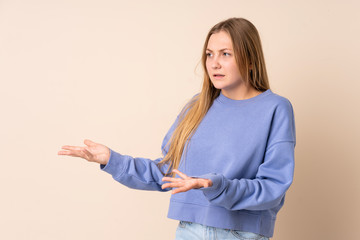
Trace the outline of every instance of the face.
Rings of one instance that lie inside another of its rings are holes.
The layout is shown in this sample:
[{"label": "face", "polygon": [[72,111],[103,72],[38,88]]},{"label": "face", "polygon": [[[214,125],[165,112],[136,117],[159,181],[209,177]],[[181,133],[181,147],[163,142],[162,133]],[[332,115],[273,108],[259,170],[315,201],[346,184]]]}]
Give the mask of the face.
[{"label": "face", "polygon": [[212,34],[209,39],[206,52],[207,56],[206,63],[206,68],[211,81],[216,89],[221,89],[223,93],[226,92],[230,94],[237,92],[244,82],[241,77],[235,58],[231,39],[228,33],[224,31],[220,31],[220,32]]}]

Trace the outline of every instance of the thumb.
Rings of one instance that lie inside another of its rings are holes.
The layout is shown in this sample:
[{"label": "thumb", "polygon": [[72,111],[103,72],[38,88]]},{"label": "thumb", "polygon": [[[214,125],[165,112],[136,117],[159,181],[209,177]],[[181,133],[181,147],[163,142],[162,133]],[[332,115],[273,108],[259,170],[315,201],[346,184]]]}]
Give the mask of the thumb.
[{"label": "thumb", "polygon": [[88,139],[85,139],[84,142],[84,144],[90,147],[91,146],[97,145],[96,144],[96,143]]}]

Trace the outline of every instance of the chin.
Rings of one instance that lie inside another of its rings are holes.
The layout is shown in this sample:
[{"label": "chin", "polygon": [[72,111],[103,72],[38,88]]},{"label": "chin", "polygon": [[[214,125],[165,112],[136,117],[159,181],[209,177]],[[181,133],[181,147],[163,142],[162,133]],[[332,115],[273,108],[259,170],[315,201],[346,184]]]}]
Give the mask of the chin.
[{"label": "chin", "polygon": [[211,80],[212,85],[217,89],[221,89],[222,87],[222,85],[217,82],[215,82]]},{"label": "chin", "polygon": [[227,87],[222,84],[214,84],[213,82],[213,86],[217,89],[221,90],[225,88]]}]

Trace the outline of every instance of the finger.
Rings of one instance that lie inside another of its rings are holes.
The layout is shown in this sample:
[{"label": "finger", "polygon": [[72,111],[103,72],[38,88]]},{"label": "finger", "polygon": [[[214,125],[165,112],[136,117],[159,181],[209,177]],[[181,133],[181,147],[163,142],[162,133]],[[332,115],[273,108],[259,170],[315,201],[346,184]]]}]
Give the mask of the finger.
[{"label": "finger", "polygon": [[96,143],[88,139],[85,139],[84,142],[84,144],[90,147],[96,145]]},{"label": "finger", "polygon": [[92,161],[93,161],[93,154],[90,152],[89,152],[85,147],[82,151],[86,157],[87,160]]},{"label": "finger", "polygon": [[184,185],[180,183],[166,183],[161,186],[164,186],[164,188],[177,188],[185,186]]},{"label": "finger", "polygon": [[58,151],[58,155],[69,155],[70,152],[68,151]]},{"label": "finger", "polygon": [[176,194],[181,192],[185,192],[183,191],[182,190],[178,188],[179,189],[175,189],[171,191],[171,194]]},{"label": "finger", "polygon": [[183,179],[177,178],[168,177],[164,177],[163,176],[162,181],[175,182],[180,181]]},{"label": "finger", "polygon": [[184,179],[188,179],[189,177],[185,174],[176,169],[173,169],[173,173],[174,172],[182,178]]},{"label": "finger", "polygon": [[162,184],[161,188],[163,189],[168,188],[172,188],[171,185],[171,183],[164,183],[166,184]]},{"label": "finger", "polygon": [[[70,156],[83,158],[89,161],[89,153],[85,148],[81,147],[76,147],[68,146],[67,148],[66,146],[67,151],[60,151],[58,152],[62,154],[60,155],[65,155]],[[90,155],[92,155],[91,152]]]},{"label": "finger", "polygon": [[196,189],[200,187],[199,186],[198,181],[188,180],[187,181],[183,181],[183,182],[182,186],[180,186],[176,189],[175,189],[172,191],[174,195],[175,194],[181,192],[186,192],[192,189]]},{"label": "finger", "polygon": [[161,187],[162,189],[169,188],[170,188],[169,184],[167,183],[163,184]]},{"label": "finger", "polygon": [[184,183],[176,182],[178,183],[166,183],[162,185],[162,189],[167,188],[179,188],[184,186]]},{"label": "finger", "polygon": [[177,188],[173,190],[172,189],[172,194],[178,194],[176,193],[186,192],[192,189],[193,188],[185,187],[180,187],[182,188]]},{"label": "finger", "polygon": [[82,157],[82,156],[79,152],[71,151],[60,151],[59,150],[58,155],[63,155],[75,157]]},{"label": "finger", "polygon": [[62,149],[69,150],[81,150],[84,148],[82,147],[74,146],[64,145],[66,146],[62,146]]}]

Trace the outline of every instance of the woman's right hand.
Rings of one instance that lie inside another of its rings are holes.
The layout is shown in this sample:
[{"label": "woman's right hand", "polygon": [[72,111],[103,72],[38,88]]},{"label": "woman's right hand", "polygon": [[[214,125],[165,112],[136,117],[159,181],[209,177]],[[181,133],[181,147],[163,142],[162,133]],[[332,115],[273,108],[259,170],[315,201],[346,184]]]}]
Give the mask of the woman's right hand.
[{"label": "woman's right hand", "polygon": [[61,147],[63,150],[58,152],[58,155],[64,155],[83,158],[84,159],[90,162],[94,162],[105,165],[108,163],[110,156],[110,149],[104,145],[97,143],[91,141],[86,139],[85,141],[84,139],[84,145],[85,143],[86,147],[73,146],[66,145]]}]

